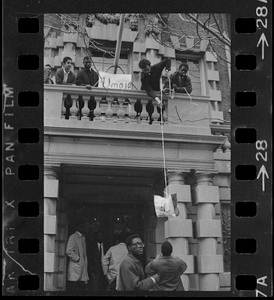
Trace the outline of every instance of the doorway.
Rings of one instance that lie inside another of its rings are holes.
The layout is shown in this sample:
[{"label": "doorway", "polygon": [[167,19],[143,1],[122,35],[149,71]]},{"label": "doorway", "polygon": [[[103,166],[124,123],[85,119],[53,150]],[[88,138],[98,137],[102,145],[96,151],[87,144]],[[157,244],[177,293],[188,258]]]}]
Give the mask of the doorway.
[{"label": "doorway", "polygon": [[146,221],[145,215],[144,204],[128,203],[99,203],[93,203],[73,201],[70,203],[69,216],[69,232],[72,233],[70,229],[74,227],[73,223],[79,218],[89,221],[91,229],[91,236],[98,230],[102,232],[104,238],[105,250],[116,244],[114,237],[115,233],[124,230],[129,235],[137,233],[141,235],[141,236],[145,243],[146,237],[145,225]]}]

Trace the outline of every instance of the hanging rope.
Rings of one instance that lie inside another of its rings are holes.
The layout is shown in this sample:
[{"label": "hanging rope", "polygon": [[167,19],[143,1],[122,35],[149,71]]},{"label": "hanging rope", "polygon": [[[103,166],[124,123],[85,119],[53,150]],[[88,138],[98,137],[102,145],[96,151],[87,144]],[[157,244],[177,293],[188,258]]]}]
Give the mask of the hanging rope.
[{"label": "hanging rope", "polygon": [[162,93],[162,77],[160,77],[160,87],[161,97],[160,102],[161,100],[160,106],[160,110],[161,128],[162,146],[163,158],[164,176],[165,187],[167,187],[167,182],[166,165],[165,153],[164,136],[164,129],[163,114],[163,110]]}]

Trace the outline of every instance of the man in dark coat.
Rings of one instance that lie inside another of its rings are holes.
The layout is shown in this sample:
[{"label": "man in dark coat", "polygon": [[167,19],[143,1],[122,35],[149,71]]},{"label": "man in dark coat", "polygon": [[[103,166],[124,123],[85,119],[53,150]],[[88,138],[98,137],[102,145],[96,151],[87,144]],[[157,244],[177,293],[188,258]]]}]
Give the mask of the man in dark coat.
[{"label": "man in dark coat", "polygon": [[107,279],[104,274],[103,271],[102,260],[105,253],[107,249],[104,249],[103,236],[101,232],[97,230],[93,239],[89,238],[87,238],[87,246],[88,268],[88,273],[90,277],[91,281],[90,279],[91,284],[89,288],[89,290],[96,291],[106,291],[107,283]]},{"label": "man in dark coat", "polygon": [[64,57],[63,62],[62,68],[58,69],[56,73],[56,84],[62,84],[71,85],[76,83],[76,78],[75,74],[71,71],[72,63],[72,59],[69,57]]},{"label": "man in dark coat", "polygon": [[150,277],[146,278],[140,258],[143,253],[143,249],[144,245],[139,234],[135,234],[127,237],[126,243],[128,250],[128,254],[121,263],[118,275],[117,281],[117,287],[118,291],[147,291],[151,289],[159,279],[159,275],[155,274]]},{"label": "man in dark coat", "polygon": [[86,86],[87,89],[91,89],[93,87],[98,87],[98,83],[99,79],[98,73],[94,71],[91,67],[91,60],[89,56],[85,56],[83,59],[84,68],[79,71],[76,78],[76,85],[81,86]]},{"label": "man in dark coat", "polygon": [[[171,88],[175,90],[175,92],[182,93],[186,93],[190,94],[192,91],[192,85],[190,77],[189,77],[186,75],[189,69],[188,65],[186,63],[182,63],[179,67],[179,71],[177,71],[174,73],[170,75],[170,82]],[[169,88],[169,81],[166,81],[164,88],[167,89]]]},{"label": "man in dark coat", "polygon": [[[88,90],[92,89],[92,87],[98,87],[99,78],[98,73],[94,71],[91,67],[91,60],[89,56],[85,56],[83,59],[84,68],[79,71],[76,78],[76,85],[81,86],[85,86]],[[90,113],[89,116],[92,121],[94,117],[94,110],[96,107],[96,102],[93,96],[91,96],[88,102],[88,108],[90,109]],[[80,112],[83,107],[84,103],[83,99],[79,99],[79,106]]]},{"label": "man in dark coat", "polygon": [[[157,103],[159,105],[161,105],[161,100],[157,96],[155,92],[156,91],[160,91],[160,80],[162,73],[162,72],[165,68],[167,74],[171,67],[171,60],[167,58],[156,64],[151,66],[151,62],[150,61],[146,59],[142,59],[139,63],[139,68],[142,70],[141,75],[141,90],[146,90],[148,96],[152,97]],[[149,115],[150,121],[151,124],[152,122],[152,117],[151,117],[154,110],[154,108],[152,104],[152,100],[150,100],[147,105],[147,111]],[[138,104],[135,108],[138,114],[139,113],[140,113],[142,109]],[[158,109],[159,114],[160,113],[160,109]]]},{"label": "man in dark coat", "polygon": [[151,276],[157,273],[160,275],[160,280],[154,285],[153,290],[158,291],[184,291],[184,289],[180,276],[184,273],[187,268],[186,263],[181,259],[177,257],[172,257],[171,254],[173,249],[171,243],[166,241],[162,244],[161,249],[162,255],[151,262],[146,266],[145,271],[147,274]]}]

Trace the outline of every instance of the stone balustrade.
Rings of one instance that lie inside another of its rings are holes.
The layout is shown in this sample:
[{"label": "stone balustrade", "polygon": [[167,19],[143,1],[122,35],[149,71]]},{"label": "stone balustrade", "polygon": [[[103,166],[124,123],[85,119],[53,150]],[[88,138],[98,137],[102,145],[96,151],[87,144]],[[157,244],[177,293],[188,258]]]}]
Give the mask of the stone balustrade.
[{"label": "stone balustrade", "polygon": [[[44,85],[44,115],[45,119],[53,119],[69,121],[70,120],[77,120],[97,122],[130,123],[149,124],[148,111],[149,105],[152,112],[153,126],[161,124],[160,110],[157,106],[156,101],[152,100],[152,105],[147,104],[151,98],[147,95],[145,91],[96,88],[89,90],[84,87],[68,85]],[[164,111],[162,116],[164,123],[169,125],[188,126],[209,127],[211,122],[210,111],[210,98],[206,96],[194,96],[190,99],[186,94],[176,94],[173,100],[167,95],[163,95],[163,101]]]}]

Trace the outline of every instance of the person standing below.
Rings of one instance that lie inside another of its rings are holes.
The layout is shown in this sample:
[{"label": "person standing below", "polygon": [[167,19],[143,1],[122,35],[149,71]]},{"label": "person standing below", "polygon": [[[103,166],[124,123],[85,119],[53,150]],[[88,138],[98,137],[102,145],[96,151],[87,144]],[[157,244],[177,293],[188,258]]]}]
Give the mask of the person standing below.
[{"label": "person standing below", "polygon": [[79,223],[75,227],[77,230],[72,234],[69,237],[66,248],[66,254],[69,258],[67,276],[67,290],[70,294],[75,295],[84,294],[87,290],[87,285],[89,280],[88,271],[88,266],[86,246],[86,242],[84,234],[85,232],[85,227],[84,223]]},{"label": "person standing below", "polygon": [[[169,70],[170,72],[171,64],[171,60],[167,58],[156,64],[151,66],[151,62],[150,61],[146,59],[142,59],[139,63],[139,68],[142,70],[141,75],[141,90],[146,90],[148,96],[149,96],[155,100],[160,107],[162,105],[161,100],[157,96],[155,92],[156,91],[160,91],[160,79],[162,75],[163,70],[165,69],[165,76],[167,76],[168,72]],[[152,116],[154,109],[152,102],[152,100],[150,100],[147,105],[146,107],[149,115],[150,121],[150,125],[152,122]],[[137,110],[137,114],[141,112],[141,107],[137,108],[136,106]],[[158,109],[158,112],[160,112],[160,109]]]},{"label": "person standing below", "polygon": [[92,282],[91,290],[96,291],[106,291],[107,281],[103,272],[102,262],[104,255],[104,249],[103,236],[101,231],[96,231],[95,234],[95,239],[91,242],[89,243],[88,247],[89,269],[89,275],[91,276]]},{"label": "person standing below", "polygon": [[102,262],[104,274],[107,278],[108,282],[107,291],[115,291],[116,289],[116,281],[120,265],[123,259],[127,256],[128,252],[127,245],[126,247],[125,241],[127,236],[126,232],[120,232],[115,235],[115,237],[118,242],[117,244],[109,248],[104,257]]},{"label": "person standing below", "polygon": [[[89,56],[85,56],[83,60],[84,68],[79,71],[76,78],[76,85],[79,86],[84,86],[88,89],[91,90],[93,86],[94,87],[98,87],[99,78],[98,73],[94,71],[91,67],[91,60]],[[89,115],[91,120],[93,120],[94,116],[94,109],[96,108],[96,104],[95,97],[91,96],[88,102],[88,108],[90,109],[90,113]],[[82,98],[79,102],[79,106],[80,112],[83,107],[84,103],[83,99]]]},{"label": "person standing below", "polygon": [[153,290],[156,291],[184,291],[184,289],[180,276],[184,273],[187,268],[187,264],[181,259],[176,257],[175,258],[171,256],[173,249],[171,243],[166,241],[162,244],[161,249],[162,255],[155,259],[151,262],[146,265],[145,271],[149,276],[153,276],[155,274],[160,274],[160,280],[154,285]]},{"label": "person standing below", "polygon": [[[186,93],[190,94],[192,91],[192,85],[190,77],[189,77],[186,75],[189,69],[189,68],[188,64],[184,63],[182,63],[179,67],[179,71],[177,71],[174,73],[170,75],[170,82],[171,88],[175,90],[175,92],[182,93]],[[165,90],[166,88],[168,93],[169,85],[169,80],[167,80],[164,86]]]},{"label": "person standing below", "polygon": [[155,274],[150,277],[146,278],[143,267],[140,257],[142,256],[143,252],[144,245],[139,234],[135,234],[129,236],[126,241],[128,251],[128,255],[124,258],[120,265],[117,281],[118,281],[117,286],[117,291],[147,291],[151,289],[156,283],[159,279],[159,275]]},{"label": "person standing below", "polygon": [[64,57],[63,62],[62,68],[59,68],[56,73],[56,84],[71,85],[76,83],[76,78],[75,74],[71,71],[72,63],[72,59],[69,57]]}]

